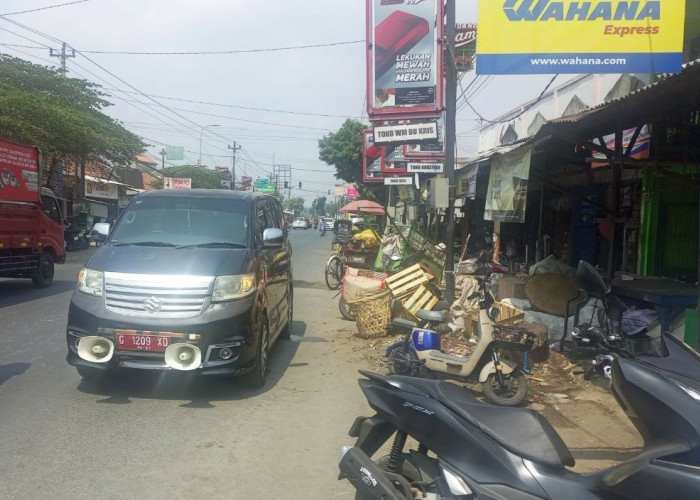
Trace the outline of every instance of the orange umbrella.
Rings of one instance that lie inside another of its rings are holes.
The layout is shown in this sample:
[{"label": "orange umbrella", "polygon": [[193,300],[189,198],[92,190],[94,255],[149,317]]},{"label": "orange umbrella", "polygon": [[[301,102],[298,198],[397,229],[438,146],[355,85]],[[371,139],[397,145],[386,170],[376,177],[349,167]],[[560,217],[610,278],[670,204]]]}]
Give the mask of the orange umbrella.
[{"label": "orange umbrella", "polygon": [[340,213],[363,213],[377,215],[385,215],[386,212],[383,206],[375,202],[368,200],[356,200],[347,204],[340,209]]}]

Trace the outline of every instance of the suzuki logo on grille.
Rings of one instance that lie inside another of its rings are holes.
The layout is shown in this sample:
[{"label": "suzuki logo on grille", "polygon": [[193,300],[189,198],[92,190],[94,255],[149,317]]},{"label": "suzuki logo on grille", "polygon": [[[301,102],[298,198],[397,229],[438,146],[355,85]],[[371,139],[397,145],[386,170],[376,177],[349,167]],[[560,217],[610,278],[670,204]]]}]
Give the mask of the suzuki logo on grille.
[{"label": "suzuki logo on grille", "polygon": [[147,311],[153,313],[158,311],[162,308],[162,304],[160,300],[154,296],[152,296],[144,301],[143,308]]}]

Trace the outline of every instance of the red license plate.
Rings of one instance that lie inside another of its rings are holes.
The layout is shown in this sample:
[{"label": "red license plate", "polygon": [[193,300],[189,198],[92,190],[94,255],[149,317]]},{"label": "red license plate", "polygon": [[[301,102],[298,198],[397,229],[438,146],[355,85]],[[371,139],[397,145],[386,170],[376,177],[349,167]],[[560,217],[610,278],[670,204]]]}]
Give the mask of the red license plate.
[{"label": "red license plate", "polygon": [[143,333],[129,333],[115,332],[116,348],[120,350],[155,352],[164,352],[169,345],[173,343],[175,339],[184,337],[180,334],[167,334],[161,333],[157,334]]}]

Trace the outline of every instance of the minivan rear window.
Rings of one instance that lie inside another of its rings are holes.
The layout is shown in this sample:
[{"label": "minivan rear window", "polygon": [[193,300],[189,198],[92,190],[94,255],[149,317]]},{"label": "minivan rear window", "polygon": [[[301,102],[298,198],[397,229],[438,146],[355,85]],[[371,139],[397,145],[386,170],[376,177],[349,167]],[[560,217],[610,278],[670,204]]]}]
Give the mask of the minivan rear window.
[{"label": "minivan rear window", "polygon": [[110,243],[114,245],[133,245],[187,247],[191,246],[232,247],[249,247],[249,204],[243,200],[220,198],[192,198],[155,196],[138,199],[129,204],[110,235]]}]

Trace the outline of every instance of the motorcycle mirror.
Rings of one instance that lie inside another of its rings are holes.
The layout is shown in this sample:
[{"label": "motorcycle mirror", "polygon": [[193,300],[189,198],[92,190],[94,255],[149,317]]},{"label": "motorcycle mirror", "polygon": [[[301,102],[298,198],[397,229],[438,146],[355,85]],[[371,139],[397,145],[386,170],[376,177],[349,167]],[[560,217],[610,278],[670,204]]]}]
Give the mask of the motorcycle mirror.
[{"label": "motorcycle mirror", "polygon": [[500,315],[500,309],[499,309],[495,307],[490,307],[488,311],[488,315],[492,320],[496,320]]}]

